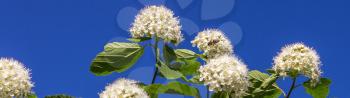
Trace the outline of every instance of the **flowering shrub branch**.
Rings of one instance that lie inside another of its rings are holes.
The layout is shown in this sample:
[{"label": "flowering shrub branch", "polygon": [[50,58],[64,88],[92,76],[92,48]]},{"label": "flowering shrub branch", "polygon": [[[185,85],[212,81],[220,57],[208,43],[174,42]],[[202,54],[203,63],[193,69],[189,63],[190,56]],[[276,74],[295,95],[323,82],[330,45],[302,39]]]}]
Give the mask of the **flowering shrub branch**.
[{"label": "flowering shrub branch", "polygon": [[[128,39],[132,42],[116,42],[107,44],[104,51],[97,55],[91,66],[91,72],[97,75],[107,75],[113,72],[123,72],[132,66],[142,54],[143,50],[146,46],[141,46],[141,42],[152,40],[154,41],[153,48],[155,55],[155,72],[150,85],[144,84],[140,85],[147,94],[141,97],[146,97],[157,98],[159,94],[167,93],[185,95],[197,97],[201,97],[197,88],[193,87],[187,84],[202,84],[207,86],[209,90],[213,92],[211,98],[277,98],[282,95],[286,98],[290,98],[292,92],[296,87],[296,79],[300,76],[305,76],[310,79],[302,84],[308,93],[316,98],[325,98],[328,94],[328,88],[331,80],[324,78],[320,78],[320,61],[316,51],[308,47],[301,43],[292,44],[282,48],[281,52],[274,59],[274,63],[272,68],[268,70],[269,74],[255,70],[249,71],[246,65],[238,57],[234,55],[233,47],[231,43],[221,30],[215,29],[208,29],[198,33],[198,34],[191,43],[204,53],[202,54],[196,53],[187,49],[174,49],[173,45],[179,44],[183,39],[180,31],[181,27],[177,17],[175,17],[172,11],[163,6],[148,6],[140,11],[135,20],[130,30],[132,38]],[[291,76],[293,81],[289,91],[286,94],[276,83],[280,77],[286,77]],[[102,98],[140,98],[130,92],[119,94],[112,94],[123,90],[110,92],[108,97],[99,95]],[[161,76],[174,81],[167,84],[159,84],[155,83],[157,75]],[[198,59],[205,61],[202,67]],[[158,41],[163,41],[164,45],[159,45]],[[123,88],[129,90],[132,88]],[[164,50],[159,50],[161,48]]]},{"label": "flowering shrub branch", "polygon": [[[321,64],[319,56],[315,50],[301,43],[297,43],[286,46],[282,48],[280,53],[273,59],[274,61],[272,68],[267,70],[268,73],[264,73],[257,70],[249,70],[246,64],[237,56],[234,53],[233,47],[230,41],[221,30],[215,29],[207,29],[199,33],[191,42],[196,47],[204,53],[197,53],[188,49],[177,49],[176,45],[183,41],[183,37],[181,33],[181,26],[178,18],[174,16],[173,12],[169,9],[163,6],[148,6],[140,11],[130,29],[131,38],[127,39],[131,42],[115,42],[106,44],[103,51],[97,54],[97,56],[93,59],[90,67],[90,71],[97,76],[103,76],[108,75],[114,72],[121,73],[126,71],[133,66],[144,53],[147,46],[153,48],[155,63],[154,67],[155,71],[150,84],[146,84],[133,80],[121,78],[105,87],[104,91],[99,93],[99,98],[157,98],[159,94],[176,94],[190,96],[197,98],[204,97],[200,95],[198,89],[190,85],[193,84],[200,84],[208,87],[207,98],[210,90],[212,98],[278,98],[282,96],[286,98],[290,98],[294,89],[302,85],[305,88],[306,92],[316,98],[326,98],[329,92],[330,80],[321,76]],[[0,96],[8,98],[37,98],[32,89],[34,85],[31,81],[29,70],[25,68],[23,64],[13,59],[0,58]],[[281,77],[291,77],[292,83],[287,93],[277,85],[277,83]],[[160,76],[173,81],[166,84],[155,83],[158,76]],[[74,97],[66,95],[52,95],[44,98],[74,98]],[[308,80],[297,86],[296,79],[304,75]],[[158,43],[163,42],[163,44]]]}]

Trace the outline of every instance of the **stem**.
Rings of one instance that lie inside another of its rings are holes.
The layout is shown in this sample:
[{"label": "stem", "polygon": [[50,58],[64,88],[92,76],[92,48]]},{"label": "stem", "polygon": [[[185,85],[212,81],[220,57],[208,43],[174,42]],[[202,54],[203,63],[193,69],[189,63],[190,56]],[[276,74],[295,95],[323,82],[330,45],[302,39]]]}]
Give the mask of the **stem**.
[{"label": "stem", "polygon": [[154,72],[151,84],[154,84],[157,76],[158,69],[157,66]]},{"label": "stem", "polygon": [[[155,43],[153,49],[154,47],[155,55],[156,64],[158,64],[158,39],[156,36],[155,41]],[[151,84],[154,84],[157,76],[158,70],[157,65],[153,75]]]},{"label": "stem", "polygon": [[296,79],[296,77],[291,78],[293,79],[293,83],[292,84],[286,97],[287,98],[289,98],[292,92],[295,87]]},{"label": "stem", "polygon": [[209,94],[210,94],[209,90],[209,86],[207,86],[206,91],[207,89],[206,97],[209,98]]}]

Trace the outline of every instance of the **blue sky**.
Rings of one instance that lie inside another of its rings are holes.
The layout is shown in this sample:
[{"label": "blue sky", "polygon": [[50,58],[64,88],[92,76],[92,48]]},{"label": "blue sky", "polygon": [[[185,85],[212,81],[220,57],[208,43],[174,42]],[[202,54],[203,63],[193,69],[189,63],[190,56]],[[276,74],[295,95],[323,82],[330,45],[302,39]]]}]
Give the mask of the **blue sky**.
[{"label": "blue sky", "polygon": [[[350,97],[348,90],[350,81],[348,78],[347,72],[350,68],[347,61],[350,54],[349,38],[350,12],[350,1],[346,0],[230,0],[209,0],[205,1],[199,0],[148,0],[144,1],[140,0],[0,0],[0,57],[12,57],[19,60],[32,70],[32,79],[35,83],[34,91],[41,97],[51,94],[64,93],[85,98],[98,98],[97,93],[102,91],[107,84],[120,77],[126,77],[138,80],[147,83],[151,81],[151,76],[154,64],[152,57],[151,49],[147,48],[145,53],[135,66],[125,73],[115,73],[109,76],[99,77],[95,76],[89,72],[89,66],[91,61],[98,52],[102,51],[103,47],[107,42],[120,41],[130,36],[126,30],[137,11],[145,6],[143,4],[163,4],[174,11],[175,15],[179,16],[182,21],[184,28],[185,41],[180,44],[177,48],[188,48],[198,51],[191,46],[190,42],[199,30],[207,28],[220,28],[224,30],[231,39],[234,44],[236,55],[243,59],[250,69],[264,70],[270,68],[272,63],[272,58],[276,55],[280,48],[286,44],[297,42],[302,42],[315,48],[321,57],[322,63],[323,76],[327,77],[333,80],[331,87],[330,98],[337,97],[343,98]],[[301,86],[292,96],[295,98],[307,98],[312,97],[305,93]],[[286,78],[279,81],[283,88],[287,88],[290,83],[290,79]],[[158,84],[164,82],[163,80],[157,80]],[[199,89],[203,91],[203,86]],[[181,96],[171,96],[177,98]],[[170,95],[161,95],[169,97]]]}]

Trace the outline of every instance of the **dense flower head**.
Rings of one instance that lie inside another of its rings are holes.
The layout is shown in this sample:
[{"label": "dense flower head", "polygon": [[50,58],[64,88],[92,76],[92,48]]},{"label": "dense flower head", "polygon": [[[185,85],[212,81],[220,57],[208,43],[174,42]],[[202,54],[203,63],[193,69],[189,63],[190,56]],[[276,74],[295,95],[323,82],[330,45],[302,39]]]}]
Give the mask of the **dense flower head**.
[{"label": "dense flower head", "polygon": [[288,74],[288,72],[297,72],[297,74],[302,74],[309,78],[310,78],[312,83],[316,83],[319,80],[321,72],[320,69],[320,59],[316,51],[311,48],[306,46],[302,43],[296,43],[294,44],[288,45],[282,48],[281,52],[274,58],[274,64],[273,68],[276,72],[282,76],[287,76]]},{"label": "dense flower head", "polygon": [[242,62],[237,58],[231,55],[223,55],[213,59],[210,59],[206,65],[200,67],[199,71],[200,73],[200,81],[203,81],[205,85],[208,85],[210,90],[213,91],[217,92],[222,91],[233,92],[233,96],[239,97],[243,95],[248,89],[249,84],[248,77],[248,70],[245,64]]},{"label": "dense flower head", "polygon": [[180,23],[177,17],[174,17],[174,16],[173,12],[169,9],[163,6],[148,6],[140,11],[138,15],[136,17],[130,29],[131,35],[134,38],[147,37],[151,37],[154,35],[163,39],[164,41],[169,42],[173,42],[177,44],[183,40],[183,36],[181,33],[181,28]]},{"label": "dense flower head", "polygon": [[215,29],[208,29],[203,31],[198,33],[198,34],[193,41],[190,42],[194,45],[192,46],[197,46],[199,49],[200,50],[204,52],[204,56],[205,55],[209,58],[214,58],[218,56],[220,56],[226,54],[232,54],[233,52],[233,46],[232,46],[230,41],[229,40],[224,34],[221,30]]},{"label": "dense flower head", "polygon": [[148,94],[140,87],[136,84],[139,83],[136,81],[123,78],[120,78],[113,83],[105,87],[105,91],[99,94],[100,98],[149,98]]},{"label": "dense flower head", "polygon": [[30,92],[31,94],[31,89],[33,86],[33,84],[30,79],[31,79],[29,71],[29,69],[26,69],[24,65],[18,61],[11,58],[0,58],[0,96],[3,98],[22,97],[28,95]]}]

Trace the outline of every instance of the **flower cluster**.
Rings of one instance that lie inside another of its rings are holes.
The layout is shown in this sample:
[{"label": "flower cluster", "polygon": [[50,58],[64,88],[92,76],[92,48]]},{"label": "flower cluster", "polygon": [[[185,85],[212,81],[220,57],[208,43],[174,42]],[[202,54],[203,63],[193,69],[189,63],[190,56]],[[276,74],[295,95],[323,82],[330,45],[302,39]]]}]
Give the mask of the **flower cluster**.
[{"label": "flower cluster", "polygon": [[147,37],[151,37],[154,35],[163,39],[164,41],[169,42],[173,42],[177,44],[183,40],[183,36],[181,33],[181,27],[178,18],[174,16],[173,12],[169,9],[163,6],[148,6],[140,11],[133,23],[131,29],[130,27],[131,36],[134,38]]},{"label": "flower cluster", "polygon": [[23,64],[13,59],[7,58],[0,58],[0,96],[3,98],[22,97],[28,95],[31,91],[32,86],[33,88],[33,83],[29,80],[31,79],[30,75],[29,70],[25,68]]},{"label": "flower cluster", "polygon": [[145,91],[136,84],[137,83],[138,83],[137,81],[121,78],[120,78],[113,83],[107,86],[106,85],[105,91],[99,94],[100,98],[149,98],[149,97]]},{"label": "flower cluster", "polygon": [[230,41],[229,40],[223,33],[223,32],[217,29],[208,29],[203,31],[198,33],[198,34],[193,41],[190,42],[194,45],[192,46],[196,46],[202,51],[204,51],[204,55],[205,55],[209,58],[214,58],[218,56],[220,56],[226,54],[232,54],[233,52],[233,46],[232,46]]},{"label": "flower cluster", "polygon": [[321,72],[319,66],[320,68],[320,60],[318,55],[315,50],[311,49],[313,48],[308,47],[301,43],[296,43],[294,44],[285,46],[281,51],[274,59],[274,64],[273,68],[276,72],[282,76],[287,76],[288,74],[288,72],[297,72],[297,74],[304,74],[304,75],[312,80],[311,82],[315,84],[319,79]]},{"label": "flower cluster", "polygon": [[246,65],[237,58],[231,55],[223,55],[214,59],[210,59],[206,65],[205,66],[201,66],[199,70],[200,74],[200,81],[203,81],[205,85],[208,85],[210,90],[215,92],[222,91],[233,92],[234,96],[239,97],[243,95],[248,89],[249,84],[248,77],[248,70],[246,67]]}]

